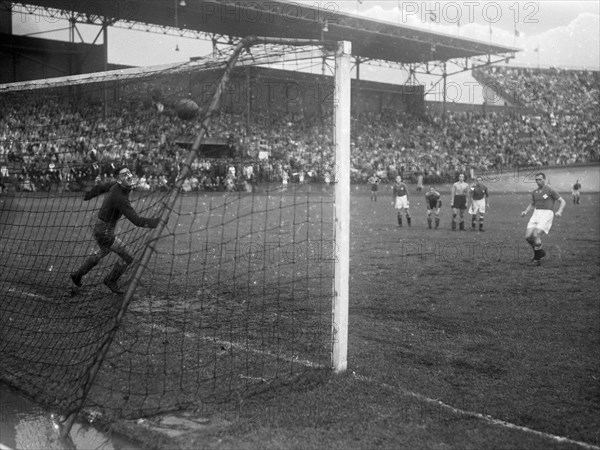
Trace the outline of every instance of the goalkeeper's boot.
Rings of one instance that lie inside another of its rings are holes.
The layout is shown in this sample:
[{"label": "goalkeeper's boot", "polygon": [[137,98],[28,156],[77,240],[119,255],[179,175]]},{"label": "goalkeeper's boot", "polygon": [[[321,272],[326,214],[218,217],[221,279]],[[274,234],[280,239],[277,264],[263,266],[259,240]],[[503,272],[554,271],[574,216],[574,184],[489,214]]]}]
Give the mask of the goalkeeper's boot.
[{"label": "goalkeeper's boot", "polygon": [[113,281],[105,279],[104,282],[105,285],[114,293],[119,295],[123,295],[124,293],[123,291],[119,289],[119,287],[117,283]]},{"label": "goalkeeper's boot", "polygon": [[78,287],[82,287],[82,279],[91,269],[97,265],[98,259],[94,256],[87,258],[79,269],[75,272],[71,273],[70,277],[71,277],[73,283]]}]

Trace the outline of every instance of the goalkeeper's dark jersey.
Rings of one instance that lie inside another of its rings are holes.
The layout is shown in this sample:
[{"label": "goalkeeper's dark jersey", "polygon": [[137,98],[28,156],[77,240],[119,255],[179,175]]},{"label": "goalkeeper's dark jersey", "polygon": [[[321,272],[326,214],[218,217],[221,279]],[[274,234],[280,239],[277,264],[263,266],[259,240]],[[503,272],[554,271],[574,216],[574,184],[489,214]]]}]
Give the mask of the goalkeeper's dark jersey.
[{"label": "goalkeeper's dark jersey", "polygon": [[135,225],[139,227],[147,227],[152,228],[156,226],[158,222],[158,218],[144,218],[139,216],[132,207],[129,200],[129,195],[130,189],[122,186],[114,181],[112,181],[94,186],[91,190],[86,193],[84,200],[89,200],[97,196],[108,193],[103,202],[98,215],[99,219],[114,227],[120,218],[124,216]]}]

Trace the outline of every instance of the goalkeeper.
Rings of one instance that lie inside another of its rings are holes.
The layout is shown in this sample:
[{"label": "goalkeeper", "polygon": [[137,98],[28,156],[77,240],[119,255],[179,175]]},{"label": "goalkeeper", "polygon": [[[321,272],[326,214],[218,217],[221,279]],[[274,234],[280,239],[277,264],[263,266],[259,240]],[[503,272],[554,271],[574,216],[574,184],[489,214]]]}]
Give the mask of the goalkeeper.
[{"label": "goalkeeper", "polygon": [[98,219],[93,229],[94,237],[99,247],[87,258],[79,269],[71,274],[72,281],[79,288],[82,284],[82,278],[106,256],[111,252],[117,253],[121,260],[117,261],[110,272],[102,281],[113,293],[122,294],[118,287],[117,282],[134,259],[127,251],[122,241],[115,236],[115,228],[119,219],[124,216],[135,225],[139,227],[156,228],[159,222],[159,218],[144,218],[139,216],[132,207],[129,200],[129,194],[137,182],[128,168],[124,168],[119,171],[117,181],[111,181],[97,185],[85,193],[84,200],[88,201],[97,196],[108,193],[103,202],[98,214]]}]

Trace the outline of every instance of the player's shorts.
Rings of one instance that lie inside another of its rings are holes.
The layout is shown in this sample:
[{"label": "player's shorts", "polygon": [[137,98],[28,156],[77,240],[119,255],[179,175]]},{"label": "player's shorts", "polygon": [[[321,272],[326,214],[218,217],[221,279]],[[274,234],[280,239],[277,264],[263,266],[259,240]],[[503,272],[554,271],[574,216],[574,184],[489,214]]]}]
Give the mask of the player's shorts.
[{"label": "player's shorts", "polygon": [[409,207],[409,202],[408,197],[409,196],[405,195],[404,196],[396,197],[395,204],[395,209],[408,209]]},{"label": "player's shorts", "polygon": [[527,229],[534,228],[543,230],[547,235],[551,228],[553,222],[554,214],[553,210],[535,209],[527,225]]},{"label": "player's shorts", "polygon": [[482,199],[478,200],[472,200],[469,210],[469,214],[473,215],[478,213],[485,214],[486,210],[486,204],[485,199]]},{"label": "player's shorts", "polygon": [[115,230],[114,226],[108,223],[101,220],[98,220],[94,227],[94,236],[98,244],[102,247],[111,247],[115,241]]},{"label": "player's shorts", "polygon": [[372,184],[371,187],[371,191],[375,192],[378,191],[378,185],[376,184]]},{"label": "player's shorts", "polygon": [[454,197],[453,204],[452,208],[456,209],[460,209],[462,210],[466,209],[467,201],[467,199],[465,195],[455,195]]}]

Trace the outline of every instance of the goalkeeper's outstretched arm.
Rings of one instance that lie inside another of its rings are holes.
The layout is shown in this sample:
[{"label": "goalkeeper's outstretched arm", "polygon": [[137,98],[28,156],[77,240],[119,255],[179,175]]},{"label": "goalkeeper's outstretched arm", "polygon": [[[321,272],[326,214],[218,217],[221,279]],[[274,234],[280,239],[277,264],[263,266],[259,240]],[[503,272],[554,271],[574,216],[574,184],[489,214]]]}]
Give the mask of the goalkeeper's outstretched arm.
[{"label": "goalkeeper's outstretched arm", "polygon": [[91,189],[85,192],[84,197],[84,201],[88,201],[95,197],[103,194],[109,191],[112,186],[116,184],[116,181],[112,181],[103,183],[96,185]]}]

